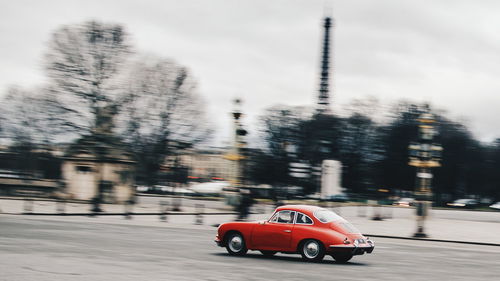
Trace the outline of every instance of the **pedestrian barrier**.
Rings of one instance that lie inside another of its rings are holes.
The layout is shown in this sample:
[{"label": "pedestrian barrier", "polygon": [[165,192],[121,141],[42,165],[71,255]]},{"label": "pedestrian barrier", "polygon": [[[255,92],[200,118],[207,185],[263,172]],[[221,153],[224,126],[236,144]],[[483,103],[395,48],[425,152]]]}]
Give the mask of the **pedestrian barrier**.
[{"label": "pedestrian barrier", "polygon": [[63,200],[57,200],[56,203],[56,212],[59,214],[64,215],[66,212],[66,202]]},{"label": "pedestrian barrier", "polygon": [[195,204],[195,209],[196,213],[195,218],[195,224],[198,225],[202,225],[203,223],[203,215],[202,215],[204,211],[204,204]]},{"label": "pedestrian barrier", "polygon": [[393,217],[393,208],[391,207],[386,207],[385,210],[386,210],[385,215],[384,217],[388,219],[392,219]]},{"label": "pedestrian barrier", "polygon": [[358,217],[366,217],[366,213],[367,205],[361,204],[359,205],[358,205],[357,209],[357,213]]},{"label": "pedestrian barrier", "polygon": [[24,203],[24,213],[27,214],[32,214],[33,212],[33,199],[29,198],[25,198]]}]

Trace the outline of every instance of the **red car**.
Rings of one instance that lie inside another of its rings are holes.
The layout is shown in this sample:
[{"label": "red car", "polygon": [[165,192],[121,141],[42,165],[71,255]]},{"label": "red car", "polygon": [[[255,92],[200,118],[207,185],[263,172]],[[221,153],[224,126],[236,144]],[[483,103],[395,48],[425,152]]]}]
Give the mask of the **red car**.
[{"label": "red car", "polygon": [[279,252],[293,254],[300,253],[305,261],[321,261],[326,254],[331,255],[337,262],[342,263],[346,262],[354,256],[372,252],[374,248],[374,242],[366,238],[351,224],[335,213],[327,209],[315,206],[301,205],[286,205],[277,208],[269,220],[254,222],[235,222],[225,223],[219,226],[215,241],[218,246],[225,247],[230,255],[244,255],[249,250],[258,250],[266,256],[271,256]]}]

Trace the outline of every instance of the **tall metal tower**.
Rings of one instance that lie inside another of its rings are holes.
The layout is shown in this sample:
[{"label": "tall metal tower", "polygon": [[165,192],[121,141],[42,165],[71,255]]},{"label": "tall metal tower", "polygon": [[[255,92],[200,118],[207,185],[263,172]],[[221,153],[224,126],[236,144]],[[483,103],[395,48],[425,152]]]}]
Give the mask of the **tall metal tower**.
[{"label": "tall metal tower", "polygon": [[320,81],[319,96],[318,94],[317,114],[326,114],[330,113],[330,108],[329,85],[329,78],[330,46],[330,29],[332,25],[332,21],[331,17],[327,16],[324,20],[324,32],[322,52],[321,75]]}]

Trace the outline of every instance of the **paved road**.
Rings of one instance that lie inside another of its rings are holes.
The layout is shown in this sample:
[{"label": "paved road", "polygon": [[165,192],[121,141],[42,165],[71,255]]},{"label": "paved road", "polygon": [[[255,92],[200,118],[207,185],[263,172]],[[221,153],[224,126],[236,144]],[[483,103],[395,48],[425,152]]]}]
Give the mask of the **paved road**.
[{"label": "paved road", "polygon": [[217,247],[212,241],[216,228],[189,226],[172,226],[156,227],[152,226],[97,223],[77,218],[53,219],[2,215],[0,219],[0,280],[16,281],[21,280],[53,281],[62,280],[369,280],[497,280],[500,275],[500,247],[463,245],[458,244],[382,239],[376,239],[377,246],[373,254],[355,257],[349,264],[336,264],[329,256],[320,264],[305,263],[296,255],[278,255],[272,258],[266,258],[256,252],[250,252],[246,257],[233,257],[226,254],[225,249]]}]

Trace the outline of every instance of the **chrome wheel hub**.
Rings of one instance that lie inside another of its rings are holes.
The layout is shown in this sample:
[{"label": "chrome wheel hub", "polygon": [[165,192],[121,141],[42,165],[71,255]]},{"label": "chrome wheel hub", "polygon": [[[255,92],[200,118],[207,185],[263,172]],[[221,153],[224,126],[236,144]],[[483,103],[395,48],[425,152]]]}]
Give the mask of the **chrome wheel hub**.
[{"label": "chrome wheel hub", "polygon": [[304,253],[307,258],[314,258],[318,255],[319,251],[319,247],[318,243],[314,241],[310,241],[304,245]]},{"label": "chrome wheel hub", "polygon": [[239,236],[233,236],[229,242],[229,248],[234,252],[238,252],[242,250],[243,246],[243,242],[241,237]]}]

